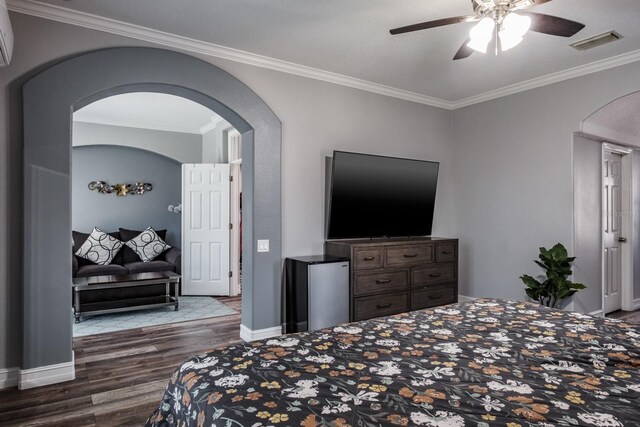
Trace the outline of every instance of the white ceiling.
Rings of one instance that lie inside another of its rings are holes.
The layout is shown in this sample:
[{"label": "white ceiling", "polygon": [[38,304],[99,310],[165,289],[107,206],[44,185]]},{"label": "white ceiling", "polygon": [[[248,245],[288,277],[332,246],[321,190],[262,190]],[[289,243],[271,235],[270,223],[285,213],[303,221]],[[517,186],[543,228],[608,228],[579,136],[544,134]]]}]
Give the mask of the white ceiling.
[{"label": "white ceiling", "polygon": [[223,119],[204,106],[184,98],[172,95],[158,93],[136,92],[105,98],[88,105],[74,113],[73,117],[74,121],[130,127],[187,133],[201,134],[214,124]]},{"label": "white ceiling", "polygon": [[[452,61],[452,57],[466,38],[472,24],[466,23],[395,36],[389,35],[388,29],[418,22],[472,13],[471,0],[194,0],[188,2],[172,0],[47,0],[43,2],[198,40],[336,73],[450,102],[457,102],[489,92],[638,50],[640,46],[640,0],[556,0],[536,7],[531,11],[555,15],[584,23],[587,27],[571,39],[529,33],[521,45],[499,56],[474,54],[466,60]],[[624,36],[622,40],[584,52],[575,51],[567,44],[614,29]],[[24,0],[8,0],[10,6]]]}]

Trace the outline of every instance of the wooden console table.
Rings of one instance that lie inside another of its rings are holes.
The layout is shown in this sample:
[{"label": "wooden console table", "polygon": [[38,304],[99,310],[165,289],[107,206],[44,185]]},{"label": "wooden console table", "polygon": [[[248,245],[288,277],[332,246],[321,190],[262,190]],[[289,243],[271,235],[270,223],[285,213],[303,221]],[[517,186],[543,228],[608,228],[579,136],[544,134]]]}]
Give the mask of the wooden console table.
[{"label": "wooden console table", "polygon": [[[149,272],[124,275],[108,275],[73,278],[73,305],[76,324],[80,322],[81,314],[101,314],[160,307],[174,305],[176,312],[179,308],[178,287],[181,275],[171,272]],[[147,295],[136,295],[135,288],[143,289],[155,285],[164,285],[161,291]],[[171,296],[171,287],[172,283],[175,295]],[[125,289],[132,289],[128,296]],[[91,298],[86,298],[83,302],[83,296],[91,296]]]}]

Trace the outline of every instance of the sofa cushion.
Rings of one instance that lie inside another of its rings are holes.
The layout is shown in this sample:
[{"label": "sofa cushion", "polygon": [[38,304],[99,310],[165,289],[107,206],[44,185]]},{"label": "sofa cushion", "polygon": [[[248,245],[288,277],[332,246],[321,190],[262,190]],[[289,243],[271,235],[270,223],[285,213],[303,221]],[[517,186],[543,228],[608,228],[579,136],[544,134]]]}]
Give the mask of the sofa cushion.
[{"label": "sofa cushion", "polygon": [[156,232],[150,226],[137,236],[125,243],[129,248],[133,249],[143,262],[150,262],[172,247],[160,238]]},{"label": "sofa cushion", "polygon": [[[73,255],[77,252],[90,235],[90,233],[85,233],[76,231],[72,231],[73,247]],[[126,247],[124,245],[122,248],[116,255],[110,264],[115,264],[124,265],[122,256],[123,252]],[[76,256],[76,260],[78,261],[78,266],[89,265],[95,265],[94,263],[86,259]],[[108,234],[113,237],[119,240],[122,240],[118,231],[113,232],[109,232]]]},{"label": "sofa cushion", "polygon": [[175,269],[174,265],[165,261],[156,260],[152,261],[144,262],[141,261],[130,263],[125,264],[126,269],[132,274],[145,272],[149,272],[170,271],[174,273]]},{"label": "sofa cushion", "polygon": [[76,274],[76,277],[85,277],[101,275],[123,275],[128,274],[128,269],[120,265],[115,264],[105,265],[99,265],[91,264],[89,265],[80,266]]},{"label": "sofa cushion", "polygon": [[104,232],[96,227],[95,227],[90,235],[75,253],[78,256],[99,265],[109,265],[123,245],[123,242]]},{"label": "sofa cushion", "polygon": [[[122,256],[123,265],[128,263],[139,262],[143,260],[139,257],[134,250],[125,245],[121,250]],[[119,234],[123,242],[127,242],[133,239],[142,232],[138,230],[132,230],[121,228],[119,230]],[[161,230],[154,230],[157,234],[162,240],[166,241],[166,235],[167,231],[166,228]]]}]

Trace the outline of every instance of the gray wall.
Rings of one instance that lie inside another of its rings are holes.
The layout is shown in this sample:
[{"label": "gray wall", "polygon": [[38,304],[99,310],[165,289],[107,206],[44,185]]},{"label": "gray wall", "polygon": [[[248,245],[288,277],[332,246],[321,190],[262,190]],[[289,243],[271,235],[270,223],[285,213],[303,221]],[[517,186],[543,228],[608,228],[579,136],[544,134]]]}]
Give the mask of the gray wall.
[{"label": "gray wall", "polygon": [[602,309],[602,255],[601,174],[602,142],[576,135],[574,139],[573,150],[573,170],[574,206],[575,216],[574,220],[575,234],[573,255],[577,257],[574,263],[574,281],[586,285],[588,289],[578,292],[574,298],[574,309],[588,313]]},{"label": "gray wall", "polygon": [[478,297],[487,296],[523,299],[525,295],[519,275],[540,272],[532,261],[537,255],[537,248],[562,242],[572,251],[573,209],[572,134],[580,130],[581,122],[597,110],[613,100],[640,89],[640,62],[630,64],[453,111],[454,167],[453,181],[454,195],[453,225],[460,238],[460,294]]},{"label": "gray wall", "polygon": [[73,122],[73,146],[98,145],[116,145],[137,148],[155,152],[176,160],[181,163],[201,163],[203,147],[202,136],[198,134],[194,134],[146,129],[80,122]]},{"label": "gray wall", "polygon": [[[106,232],[117,231],[119,227],[140,230],[150,226],[156,229],[167,229],[167,243],[176,247],[181,247],[181,215],[169,212],[167,208],[169,204],[178,205],[181,199],[181,164],[173,160],[151,152],[133,148],[114,146],[83,146],[72,148],[72,229],[88,233],[96,226]],[[153,185],[152,191],[139,195],[118,197],[114,194],[102,194],[88,189],[88,182],[102,180],[111,184],[124,183],[147,182]]]},{"label": "gray wall", "polygon": [[[201,57],[226,70],[245,83],[263,99],[283,122],[282,165],[283,256],[308,255],[321,252],[323,247],[323,177],[324,157],[339,149],[441,161],[441,171],[433,233],[441,235],[458,235],[451,225],[452,214],[450,112],[331,84],[215,58]],[[11,14],[17,44],[12,64],[0,72],[0,87],[4,88],[4,101],[0,106],[0,166],[0,174],[6,178],[0,182],[0,236],[0,367],[18,366],[20,358],[20,284],[22,280],[21,260],[22,192],[8,190],[22,187],[22,168],[20,87],[26,79],[46,67],[71,55],[104,47],[136,45],[145,46],[150,44],[99,32],[17,14]],[[277,295],[260,297],[256,304],[257,311],[265,300],[279,299]],[[244,178],[251,179],[248,171],[243,170]],[[243,160],[253,154],[243,151]]]},{"label": "gray wall", "polygon": [[228,163],[228,148],[226,142],[226,133],[227,129],[232,129],[232,126],[227,122],[223,120],[217,124],[214,128],[202,135],[202,163]]},{"label": "gray wall", "polygon": [[[245,83],[263,99],[283,122],[282,163],[283,256],[308,255],[321,252],[323,243],[324,157],[339,149],[441,161],[441,167],[433,234],[460,237],[460,283],[462,295],[479,296],[524,297],[518,275],[536,272],[533,262],[538,246],[562,241],[569,244],[573,230],[572,207],[571,138],[583,119],[611,100],[640,89],[640,62],[451,112],[313,80],[216,58],[200,57],[226,70]],[[20,358],[20,313],[22,194],[14,189],[22,187],[22,148],[20,87],[25,80],[52,63],[81,52],[112,46],[151,46],[146,43],[122,37],[12,13],[16,44],[12,65],[0,71],[4,102],[0,104],[0,194],[0,368],[17,366]]]}]

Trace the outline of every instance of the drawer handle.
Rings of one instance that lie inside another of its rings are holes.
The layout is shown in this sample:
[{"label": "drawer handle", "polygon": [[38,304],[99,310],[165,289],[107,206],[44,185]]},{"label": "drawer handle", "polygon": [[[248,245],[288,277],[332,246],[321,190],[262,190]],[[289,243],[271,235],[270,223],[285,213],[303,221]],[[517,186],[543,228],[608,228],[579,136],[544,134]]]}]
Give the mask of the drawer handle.
[{"label": "drawer handle", "polygon": [[414,258],[418,256],[418,254],[416,253],[414,254],[404,254],[403,256],[406,258]]},{"label": "drawer handle", "polygon": [[371,257],[364,257],[363,260],[366,261],[371,261],[375,259],[375,257],[373,256],[369,256]]},{"label": "drawer handle", "polygon": [[378,310],[379,309],[387,308],[391,307],[391,303],[388,303],[384,304],[379,304],[376,306]]},{"label": "drawer handle", "polygon": [[380,280],[376,280],[376,284],[384,284],[389,283],[392,281],[389,279],[378,279]]},{"label": "drawer handle", "polygon": [[441,253],[445,255],[449,255],[453,253],[452,251],[448,250],[446,251],[442,251]]},{"label": "drawer handle", "polygon": [[442,273],[431,273],[430,272],[429,277],[435,278],[443,276],[442,275]]},{"label": "drawer handle", "polygon": [[436,295],[429,295],[429,299],[434,300],[439,299],[443,296],[440,294]]}]

